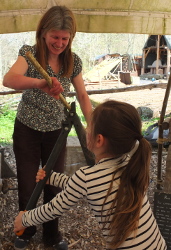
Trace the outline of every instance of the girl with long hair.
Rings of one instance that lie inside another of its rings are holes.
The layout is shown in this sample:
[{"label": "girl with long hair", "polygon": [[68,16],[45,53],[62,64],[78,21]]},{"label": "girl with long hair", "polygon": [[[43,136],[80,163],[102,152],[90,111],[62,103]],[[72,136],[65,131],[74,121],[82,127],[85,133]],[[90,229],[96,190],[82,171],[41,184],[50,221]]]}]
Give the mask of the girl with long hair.
[{"label": "girl with long hair", "polygon": [[[147,195],[147,190],[149,182],[149,170],[151,155],[151,147],[148,141],[142,136],[141,129],[141,120],[137,111],[133,106],[127,103],[110,100],[97,106],[93,112],[91,118],[90,123],[87,129],[87,147],[94,153],[96,162],[95,166],[89,166],[81,167],[73,176],[69,177],[63,174],[53,172],[48,180],[48,184],[59,186],[64,190],[47,204],[26,212],[21,211],[15,220],[14,227],[14,232],[21,230],[32,225],[36,225],[60,216],[68,209],[77,203],[80,198],[86,197],[89,205],[99,224],[106,242],[106,249],[110,250],[117,249],[128,249],[137,250],[150,249],[163,250],[167,249],[165,241],[161,234],[151,208]],[[46,173],[42,168],[37,174],[36,181],[43,179]]]}]

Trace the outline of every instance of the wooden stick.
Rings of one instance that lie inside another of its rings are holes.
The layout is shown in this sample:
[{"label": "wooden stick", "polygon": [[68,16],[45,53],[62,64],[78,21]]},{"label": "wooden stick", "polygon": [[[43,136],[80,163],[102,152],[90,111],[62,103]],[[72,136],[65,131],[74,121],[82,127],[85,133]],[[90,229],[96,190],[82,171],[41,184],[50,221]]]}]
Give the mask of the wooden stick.
[{"label": "wooden stick", "polygon": [[[50,76],[48,74],[42,67],[34,57],[30,51],[29,50],[26,54],[27,57],[30,61],[35,67],[37,70],[43,77],[47,82],[50,88],[52,88],[52,80]],[[67,109],[70,110],[71,108],[71,107],[67,102],[61,93],[60,95],[59,93],[59,97],[62,102]]]},{"label": "wooden stick", "polygon": [[[170,95],[171,81],[171,74],[170,74],[168,83],[166,88],[165,95],[163,102],[162,109],[158,125],[159,129],[159,134],[158,136],[160,142],[163,138],[163,129],[162,125],[163,123],[166,110],[169,96]],[[163,143],[159,143],[158,146],[158,160],[157,177],[157,189],[161,190],[162,178],[161,170],[162,162],[162,155]]]}]

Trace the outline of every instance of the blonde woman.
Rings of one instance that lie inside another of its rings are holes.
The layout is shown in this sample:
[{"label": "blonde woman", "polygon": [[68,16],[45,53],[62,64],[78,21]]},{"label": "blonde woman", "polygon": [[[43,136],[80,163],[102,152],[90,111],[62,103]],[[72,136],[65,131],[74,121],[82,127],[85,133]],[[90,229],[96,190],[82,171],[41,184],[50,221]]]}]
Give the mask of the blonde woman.
[{"label": "blonde woman", "polygon": [[[19,52],[18,58],[7,74],[4,76],[3,85],[10,88],[24,90],[19,106],[15,123],[13,136],[14,146],[13,146],[16,159],[17,169],[19,204],[19,210],[24,210],[35,186],[35,177],[41,162],[44,167],[61,131],[61,124],[64,117],[64,107],[58,97],[60,92],[65,98],[70,90],[71,83],[74,86],[80,106],[87,122],[92,109],[90,101],[85,88],[82,76],[82,64],[81,60],[76,54],[71,51],[72,42],[76,32],[76,23],[73,13],[66,6],[54,6],[47,11],[41,19],[36,32],[36,44],[33,46],[23,45]],[[56,245],[56,249],[68,249],[65,242],[62,241],[62,237],[58,225],[58,217],[52,221],[43,224],[43,240],[46,246],[51,246]],[[53,84],[53,89],[49,88],[47,83],[28,60],[25,53],[30,51],[40,64],[47,72],[51,76]],[[31,227],[26,230],[22,236],[16,238],[14,245],[15,249],[25,249],[29,241],[36,231],[36,227]],[[44,189],[44,203],[48,202],[62,189],[52,187],[48,184]],[[64,171],[64,158],[66,145],[64,146],[54,166],[54,170],[61,173]]]}]

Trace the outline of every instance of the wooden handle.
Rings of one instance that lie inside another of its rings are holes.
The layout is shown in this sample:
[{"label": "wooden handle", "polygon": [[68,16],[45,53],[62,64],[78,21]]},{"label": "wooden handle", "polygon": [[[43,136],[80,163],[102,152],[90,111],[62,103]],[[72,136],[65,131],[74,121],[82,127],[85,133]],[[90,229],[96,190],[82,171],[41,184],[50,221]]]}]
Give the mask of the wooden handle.
[{"label": "wooden handle", "polygon": [[[48,74],[42,67],[34,57],[30,51],[29,50],[26,54],[27,57],[30,61],[35,67],[37,70],[43,77],[47,82],[50,88],[52,88],[52,80],[50,76]],[[61,93],[60,95],[59,93],[59,97],[62,102],[67,109],[70,110],[71,108],[71,107],[67,102]]]},{"label": "wooden handle", "polygon": [[[25,229],[21,230],[17,232],[16,233],[17,236],[20,236],[24,233]],[[26,212],[26,210],[23,211]]]},{"label": "wooden handle", "polygon": [[18,236],[24,235],[23,234],[25,230],[24,228],[23,230],[21,230],[17,232],[16,233],[17,237]]}]

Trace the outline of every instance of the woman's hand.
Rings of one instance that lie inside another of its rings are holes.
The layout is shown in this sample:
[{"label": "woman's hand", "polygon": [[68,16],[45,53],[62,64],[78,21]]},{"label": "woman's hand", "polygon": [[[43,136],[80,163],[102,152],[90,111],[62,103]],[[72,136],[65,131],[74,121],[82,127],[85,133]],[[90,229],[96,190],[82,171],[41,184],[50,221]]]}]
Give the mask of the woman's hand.
[{"label": "woman's hand", "polygon": [[24,211],[20,211],[18,215],[18,217],[17,215],[14,221],[14,232],[17,233],[17,232],[25,229],[25,227],[23,227],[22,222],[22,216],[25,212]]},{"label": "woman's hand", "polygon": [[[39,169],[36,176],[36,183],[39,182],[39,181],[44,179],[46,175],[46,173],[44,169],[42,168],[43,169]],[[46,184],[49,184],[49,181],[47,180]]]},{"label": "woman's hand", "polygon": [[59,94],[64,91],[62,86],[60,82],[58,81],[56,77],[51,77],[52,81],[52,88],[50,88],[50,92],[51,96],[55,98],[55,99],[59,99]]},{"label": "woman's hand", "polygon": [[39,85],[38,84],[38,88],[40,88],[40,89],[48,94],[54,98],[58,100],[59,99],[59,95],[62,91],[63,93],[63,88],[61,84],[57,79],[56,77],[51,77],[52,81],[52,85],[51,89],[48,85],[46,80],[44,79],[39,80],[41,81]]}]

